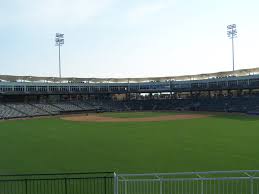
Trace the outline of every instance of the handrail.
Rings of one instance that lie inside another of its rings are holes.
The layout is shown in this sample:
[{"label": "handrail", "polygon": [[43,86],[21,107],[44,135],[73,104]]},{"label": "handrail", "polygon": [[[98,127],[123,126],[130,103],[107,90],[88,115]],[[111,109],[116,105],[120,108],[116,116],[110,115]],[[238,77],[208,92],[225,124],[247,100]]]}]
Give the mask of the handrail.
[{"label": "handrail", "polygon": [[114,172],[68,172],[66,173],[29,173],[15,174],[9,173],[11,174],[1,174],[0,172],[0,177],[7,176],[19,176],[17,177],[22,176],[62,176],[79,175],[92,175],[107,174],[111,174],[112,177]]},{"label": "handrail", "polygon": [[185,172],[167,173],[152,173],[134,174],[116,174],[120,177],[136,177],[153,176],[168,176],[185,175],[198,175],[196,174],[202,175],[219,174],[227,174],[250,173],[259,173],[259,170],[232,170],[230,171],[216,171],[198,172]]}]

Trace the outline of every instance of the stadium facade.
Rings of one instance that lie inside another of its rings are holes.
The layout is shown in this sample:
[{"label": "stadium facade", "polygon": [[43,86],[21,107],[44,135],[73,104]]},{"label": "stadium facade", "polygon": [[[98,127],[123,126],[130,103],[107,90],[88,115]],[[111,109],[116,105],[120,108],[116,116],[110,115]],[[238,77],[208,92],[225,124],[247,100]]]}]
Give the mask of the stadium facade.
[{"label": "stadium facade", "polygon": [[[182,76],[166,77],[136,78],[68,78],[46,77],[20,76],[0,75],[0,97],[1,107],[0,118],[10,118],[5,116],[3,109],[12,109],[19,112],[24,116],[35,116],[26,113],[24,106],[29,105],[46,113],[53,113],[58,114],[63,112],[93,110],[102,109],[110,111],[113,110],[158,110],[179,109],[192,110],[225,111],[248,112],[257,111],[257,96],[259,93],[259,68],[245,69],[234,71]],[[233,108],[236,104],[231,104],[233,100],[237,101],[239,108]],[[49,110],[44,108],[54,106],[55,111]],[[69,104],[70,108],[66,107],[65,103]],[[210,104],[216,107],[215,109],[211,108]],[[248,106],[246,100],[249,101]],[[217,104],[220,108],[214,105]],[[25,108],[30,109],[31,107]]]}]

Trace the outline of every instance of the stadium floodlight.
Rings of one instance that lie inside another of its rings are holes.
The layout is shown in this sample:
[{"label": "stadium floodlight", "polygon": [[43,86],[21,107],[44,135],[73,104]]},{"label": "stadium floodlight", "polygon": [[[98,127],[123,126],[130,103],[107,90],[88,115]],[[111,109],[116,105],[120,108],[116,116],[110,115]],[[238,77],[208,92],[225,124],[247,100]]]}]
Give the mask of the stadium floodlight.
[{"label": "stadium floodlight", "polygon": [[232,54],[233,68],[233,72],[235,69],[235,60],[234,45],[234,38],[238,37],[237,36],[236,24],[231,24],[233,25],[228,25],[227,28],[227,33],[228,37],[232,40]]},{"label": "stadium floodlight", "polygon": [[60,33],[56,33],[55,42],[57,47],[58,45],[59,49],[59,76],[61,79],[61,61],[60,52],[60,48],[64,43],[64,34]]}]

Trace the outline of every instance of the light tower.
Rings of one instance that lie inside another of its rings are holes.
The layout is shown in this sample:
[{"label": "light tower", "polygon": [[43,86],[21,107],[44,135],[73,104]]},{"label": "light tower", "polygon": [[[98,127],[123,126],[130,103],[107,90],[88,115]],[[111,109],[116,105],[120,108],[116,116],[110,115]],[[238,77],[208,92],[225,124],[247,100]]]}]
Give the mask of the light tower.
[{"label": "light tower", "polygon": [[228,25],[227,28],[227,33],[228,37],[232,40],[232,54],[233,68],[233,72],[235,69],[235,60],[234,45],[234,38],[238,37],[237,36],[236,24],[231,24],[233,25]]},{"label": "light tower", "polygon": [[55,42],[57,47],[58,45],[59,49],[59,76],[61,79],[61,61],[60,52],[60,48],[64,43],[64,34],[58,33],[56,33],[56,35]]}]

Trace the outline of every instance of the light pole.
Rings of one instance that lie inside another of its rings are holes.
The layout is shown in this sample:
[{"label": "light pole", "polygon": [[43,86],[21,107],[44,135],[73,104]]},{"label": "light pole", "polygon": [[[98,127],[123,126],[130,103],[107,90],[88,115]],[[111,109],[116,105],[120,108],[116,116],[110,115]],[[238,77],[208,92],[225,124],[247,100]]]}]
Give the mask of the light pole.
[{"label": "light pole", "polygon": [[233,68],[233,72],[235,69],[235,60],[234,45],[234,38],[238,37],[237,36],[236,24],[231,24],[233,25],[228,25],[227,28],[227,33],[228,37],[232,40],[232,54]]},{"label": "light pole", "polygon": [[61,78],[61,61],[60,52],[60,48],[64,43],[64,34],[58,33],[56,33],[56,35],[55,42],[57,47],[58,45],[59,49],[59,78]]}]

